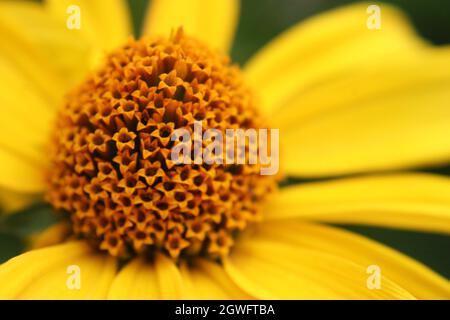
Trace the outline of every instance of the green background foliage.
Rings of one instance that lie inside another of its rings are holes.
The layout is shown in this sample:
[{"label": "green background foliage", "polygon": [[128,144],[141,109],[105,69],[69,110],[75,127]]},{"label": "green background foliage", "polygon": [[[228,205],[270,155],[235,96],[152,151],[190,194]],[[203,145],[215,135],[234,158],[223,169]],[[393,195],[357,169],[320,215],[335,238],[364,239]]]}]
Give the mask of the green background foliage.
[{"label": "green background foliage", "polygon": [[[323,11],[345,4],[359,1],[343,0],[242,0],[240,21],[231,55],[234,61],[243,65],[248,58],[271,39],[284,30],[298,22]],[[345,225],[345,228],[365,235],[395,248],[425,263],[450,279],[450,237],[441,235],[370,227]],[[42,230],[56,221],[54,214],[49,206],[42,204],[37,204],[14,215],[0,216],[0,262],[5,260],[25,250],[29,236]],[[419,33],[430,41],[438,45],[450,43],[450,1],[436,0],[391,0],[386,2],[398,5],[409,15]],[[139,36],[139,32],[148,2],[147,0],[129,0],[136,36]],[[450,166],[436,169],[430,168],[418,168],[418,170],[450,175]],[[289,183],[301,183],[306,181],[290,179]],[[370,4],[377,4],[377,1],[371,1]]]}]

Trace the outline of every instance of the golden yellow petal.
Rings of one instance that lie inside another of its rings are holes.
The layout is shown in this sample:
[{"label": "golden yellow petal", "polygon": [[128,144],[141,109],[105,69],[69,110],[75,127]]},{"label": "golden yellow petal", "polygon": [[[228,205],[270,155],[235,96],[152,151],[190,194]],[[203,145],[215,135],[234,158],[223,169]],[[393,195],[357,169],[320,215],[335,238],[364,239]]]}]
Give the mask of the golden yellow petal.
[{"label": "golden yellow petal", "polygon": [[401,13],[388,5],[381,4],[381,30],[367,29],[366,22],[370,16],[366,10],[369,5],[360,3],[325,13],[298,24],[275,39],[257,54],[246,67],[247,77],[262,97],[263,108],[270,117],[272,127],[280,128],[281,150],[281,166],[287,174],[312,177],[312,176],[335,175],[372,170],[384,170],[447,162],[450,158],[450,137],[448,130],[450,123],[450,108],[448,102],[450,97],[450,50],[446,48],[431,48],[417,36]]},{"label": "golden yellow petal", "polygon": [[[50,19],[40,4],[27,1],[1,1],[0,6],[0,33],[3,40],[0,44],[0,58],[7,60],[17,68],[23,75],[29,79],[29,88],[40,93],[45,100],[52,106],[59,102],[67,87],[70,78],[59,69],[58,62],[62,57],[74,55],[68,50],[63,50],[64,46],[59,44],[71,40],[75,43],[78,42],[65,32],[69,31],[58,27],[54,20]],[[74,49],[69,44],[66,49]],[[9,92],[6,86],[5,92]],[[63,39],[65,34],[67,38]]]},{"label": "golden yellow petal", "polygon": [[17,192],[28,193],[36,193],[44,191],[45,186],[43,174],[43,167],[38,164],[30,162],[30,161],[14,153],[15,152],[6,151],[2,148],[0,148],[0,187]]},{"label": "golden yellow petal", "polygon": [[[254,238],[287,243],[295,247],[331,255],[350,261],[363,267],[366,279],[370,274],[365,273],[369,266],[378,266],[382,275],[394,282],[409,292],[418,299],[450,299],[450,282],[427,267],[395,250],[359,235],[333,227],[321,225],[303,223],[295,220],[287,220],[285,221],[270,221],[262,224],[256,234],[249,235]],[[365,287],[366,281],[357,285]],[[384,279],[381,283],[381,289],[384,284]]]},{"label": "golden yellow petal", "polygon": [[149,6],[145,22],[143,33],[148,35],[167,36],[173,30],[179,27],[183,27],[187,34],[194,36],[208,44],[213,48],[226,52],[230,49],[233,39],[235,30],[237,26],[239,14],[239,0],[194,0],[190,1],[178,0],[153,0]]},{"label": "golden yellow petal", "polygon": [[35,193],[43,190],[42,172],[46,162],[44,147],[48,137],[48,132],[53,116],[49,100],[42,97],[42,93],[35,87],[30,79],[9,61],[0,56],[0,86],[3,90],[0,96],[0,160],[1,168],[0,187],[7,190],[25,193]]},{"label": "golden yellow petal", "polygon": [[70,30],[73,32],[78,33],[89,42],[95,51],[94,64],[107,52],[123,44],[127,38],[132,35],[131,19],[126,0],[46,0],[45,4],[50,13],[62,24],[66,27],[69,17],[77,17],[78,11],[80,14],[80,28]]},{"label": "golden yellow petal", "polygon": [[[367,65],[380,64],[385,62],[385,57],[413,52],[416,48],[424,46],[416,37],[408,22],[398,10],[386,4],[380,4],[382,15],[382,30],[369,30],[366,26],[366,21],[369,16],[366,11],[370,3],[360,3],[343,7],[315,16],[299,23],[276,37],[255,55],[246,65],[245,72],[247,77],[261,96],[263,101],[263,109],[269,114],[276,113],[288,103],[293,100],[300,103],[302,99],[302,95],[325,83],[332,82]],[[299,113],[308,113],[310,109],[315,110],[323,106],[302,104]],[[324,92],[320,92],[323,99],[329,95]]]},{"label": "golden yellow petal", "polygon": [[68,237],[70,235],[71,229],[70,225],[66,222],[59,222],[38,233],[31,236],[29,240],[31,249],[37,249],[51,246],[59,244],[65,241]]},{"label": "golden yellow petal", "polygon": [[137,299],[141,300],[166,299],[177,299],[181,297],[182,288],[180,272],[171,259],[162,254],[156,253],[154,261],[150,262],[140,258],[135,258],[121,270],[114,280],[108,293],[108,299]]},{"label": "golden yellow petal", "polygon": [[143,260],[136,258],[126,265],[118,274],[115,278],[108,293],[108,299],[159,299],[159,291],[156,273],[153,265]]},{"label": "golden yellow petal", "polygon": [[281,190],[277,196],[273,197],[266,207],[266,219],[273,220],[291,218],[298,218],[324,222],[339,223],[364,224],[388,227],[436,232],[450,233],[450,178],[438,175],[414,173],[381,175],[351,178],[289,186]]},{"label": "golden yellow petal", "polygon": [[183,299],[196,299],[200,300],[205,299],[211,300],[238,299],[252,299],[252,297],[235,284],[225,271],[222,266],[217,263],[204,259],[195,259],[192,264],[183,263],[180,269],[183,283]]},{"label": "golden yellow petal", "polygon": [[3,91],[0,97],[0,148],[11,150],[31,161],[41,164],[45,163],[45,158],[43,149],[48,137],[48,130],[51,125],[54,114],[50,102],[42,97],[40,93],[33,85],[32,81],[11,64],[11,61],[0,58],[0,86]]},{"label": "golden yellow petal", "polygon": [[[385,277],[381,279],[383,285],[379,291],[367,288],[367,276],[365,267],[339,256],[299,246],[292,242],[276,240],[266,237],[261,232],[261,235],[250,235],[240,240],[230,257],[224,260],[225,269],[233,280],[244,290],[258,298],[267,299],[413,299],[414,297],[405,290]],[[301,238],[301,233],[296,235]]]},{"label": "golden yellow petal", "polygon": [[[450,49],[423,50],[418,58],[410,59],[406,56],[400,58],[396,61],[376,60],[372,65],[352,71],[305,94],[295,103],[284,108],[273,118],[280,130],[282,148],[281,153],[281,165],[288,174],[307,176],[336,175],[356,172],[388,170],[445,163],[450,159],[450,104]],[[305,116],[296,115],[296,110],[301,110],[304,106],[319,106],[323,111]]]},{"label": "golden yellow petal", "polygon": [[[68,243],[28,252],[12,259],[0,266],[0,277],[2,285],[0,289],[0,298],[5,299],[101,299],[106,297],[106,293],[114,276],[115,270],[115,261],[110,257],[97,254],[85,243],[81,242]],[[80,278],[79,287],[73,285],[72,278],[78,269]]]},{"label": "golden yellow petal", "polygon": [[[41,4],[28,1],[1,1],[0,6],[0,33],[3,40],[0,45],[0,58],[7,61],[17,69],[16,73],[20,74],[29,81],[28,89],[41,95],[41,99],[50,103],[50,107],[56,107],[65,91],[75,82],[79,80],[81,71],[85,70],[88,48],[82,39],[69,31],[64,24],[60,24],[47,13]],[[29,94],[24,92],[25,97]]]},{"label": "golden yellow petal", "polygon": [[34,202],[40,200],[39,194],[27,193],[21,193],[12,191],[5,188],[0,188],[0,213],[12,213],[22,209],[28,206]]}]

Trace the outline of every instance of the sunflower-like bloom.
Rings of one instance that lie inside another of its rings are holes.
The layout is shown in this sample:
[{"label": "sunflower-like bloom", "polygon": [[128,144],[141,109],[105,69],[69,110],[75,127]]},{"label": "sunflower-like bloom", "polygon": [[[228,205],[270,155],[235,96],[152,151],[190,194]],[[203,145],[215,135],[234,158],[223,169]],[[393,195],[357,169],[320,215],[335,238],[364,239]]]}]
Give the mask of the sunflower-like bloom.
[{"label": "sunflower-like bloom", "polygon": [[[450,160],[450,48],[434,48],[417,37],[399,11],[382,4],[382,29],[370,31],[366,26],[368,4],[357,4],[314,17],[289,29],[265,46],[241,70],[226,57],[238,19],[239,3],[233,0],[152,0],[146,19],[142,39],[132,40],[130,24],[123,0],[49,0],[41,4],[29,2],[0,2],[1,62],[0,186],[3,206],[20,207],[40,193],[67,221],[51,228],[36,239],[35,248],[0,265],[0,298],[165,299],[189,298],[282,299],[450,299],[450,282],[421,264],[379,243],[323,223],[354,223],[445,233],[450,233],[450,180],[444,176],[406,171],[418,166],[442,164]],[[191,128],[194,121],[201,121],[205,128],[280,128],[280,176],[260,176],[257,165],[175,165],[169,157],[171,133],[178,128]],[[330,178],[342,178],[278,187],[282,177]],[[80,29],[67,29],[67,14],[78,9],[81,16]],[[369,284],[372,270],[378,271],[378,286]]]}]

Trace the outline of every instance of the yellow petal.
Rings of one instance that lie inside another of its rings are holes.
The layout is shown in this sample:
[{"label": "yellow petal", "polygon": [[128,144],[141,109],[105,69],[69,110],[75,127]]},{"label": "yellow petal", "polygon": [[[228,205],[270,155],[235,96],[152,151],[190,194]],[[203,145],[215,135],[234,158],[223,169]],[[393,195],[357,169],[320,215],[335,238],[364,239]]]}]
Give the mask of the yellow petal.
[{"label": "yellow petal", "polygon": [[220,300],[231,299],[252,299],[252,297],[235,284],[225,271],[222,266],[217,263],[202,259],[196,259],[191,265],[183,264],[181,267],[181,273],[183,284],[183,299],[195,299],[199,300],[208,299]]},{"label": "yellow petal", "polygon": [[183,27],[187,34],[194,36],[208,44],[213,48],[226,52],[230,49],[238,21],[239,11],[239,0],[194,0],[190,1],[178,0],[153,0],[149,6],[143,32],[148,35],[164,36],[167,37],[174,28]]},{"label": "yellow petal", "polygon": [[17,192],[32,193],[37,193],[43,191],[45,187],[43,172],[43,167],[29,161],[12,152],[6,151],[0,148],[0,187]]},{"label": "yellow petal", "polygon": [[[272,221],[262,224],[258,233],[250,236],[267,240],[288,243],[298,248],[302,248],[336,256],[362,266],[365,270],[368,266],[375,265],[380,267],[381,274],[402,287],[419,299],[450,299],[450,282],[420,263],[396,251],[378,243],[350,232],[327,226],[302,223],[294,220],[287,221]],[[382,289],[385,282],[381,282]],[[359,285],[365,286],[365,282]]]},{"label": "yellow petal", "polygon": [[59,244],[63,242],[67,239],[70,234],[71,230],[70,225],[66,222],[59,222],[38,233],[31,236],[29,240],[31,249],[37,249],[51,246]]},{"label": "yellow petal", "polygon": [[41,163],[45,163],[45,158],[43,150],[45,144],[48,138],[48,131],[52,124],[52,120],[55,112],[49,101],[43,98],[30,80],[8,61],[0,58],[0,86],[2,93],[0,96],[0,147],[6,148],[19,154],[34,162]]},{"label": "yellow petal", "polygon": [[[44,66],[48,67],[46,73],[53,73],[58,77],[58,82],[53,84],[50,82],[43,83],[47,90],[53,90],[52,94],[62,94],[60,88],[69,88],[79,81],[87,73],[92,52],[88,42],[76,32],[67,28],[65,23],[62,23],[50,15],[43,5],[35,2],[23,1],[2,1],[0,4],[0,9],[5,18],[2,17],[5,30],[14,33],[14,43],[18,44],[18,48],[21,52],[12,52],[13,56],[9,58],[15,61],[15,54],[23,55],[32,54],[26,50],[29,45],[33,52],[44,60]],[[31,60],[30,63],[43,63],[38,60],[35,61]],[[44,77],[49,75],[43,74],[37,76]],[[31,88],[37,85],[32,83]],[[20,44],[25,45],[25,47],[20,47]],[[39,70],[45,71],[45,69],[41,68]]]},{"label": "yellow petal", "polygon": [[297,246],[292,243],[274,240],[261,234],[256,236],[252,234],[240,240],[230,257],[224,261],[225,269],[233,280],[242,288],[257,298],[268,299],[413,299],[412,295],[385,277],[382,277],[382,286],[380,290],[372,290],[368,288],[366,282],[367,276],[365,267],[337,255]]},{"label": "yellow petal", "polygon": [[24,208],[28,206],[34,202],[41,200],[40,199],[39,195],[35,194],[14,192],[10,190],[4,188],[0,188],[0,213],[13,213]]},{"label": "yellow petal", "polygon": [[439,175],[414,173],[384,175],[342,179],[334,181],[292,185],[281,190],[277,196],[272,198],[265,209],[267,219],[272,220],[291,218],[299,218],[327,222],[340,223],[363,224],[427,231],[450,233],[450,179]]},{"label": "yellow petal", "polygon": [[42,96],[41,92],[35,87],[30,79],[8,60],[0,56],[0,85],[1,89],[0,100],[0,162],[1,166],[0,187],[7,190],[25,193],[35,193],[43,190],[43,181],[42,176],[46,161],[44,150],[48,137],[48,131],[51,125],[54,114],[50,101]]},{"label": "yellow petal", "polygon": [[45,4],[53,16],[62,24],[66,27],[68,19],[76,16],[77,11],[72,10],[74,6],[78,6],[80,14],[80,30],[72,29],[71,31],[79,34],[86,39],[96,51],[97,59],[101,58],[106,52],[124,44],[127,38],[132,35],[130,16],[126,1],[122,0],[46,0]]},{"label": "yellow petal", "polygon": [[108,299],[177,299],[181,297],[182,286],[180,273],[177,267],[172,260],[162,254],[156,253],[154,261],[149,262],[139,258],[134,259],[121,270],[114,280],[108,293]]},{"label": "yellow petal", "polygon": [[[381,4],[382,23],[382,30],[369,30],[366,26],[366,22],[369,16],[366,11],[369,4],[359,4],[343,7],[318,15],[298,24],[284,32],[269,43],[254,56],[246,65],[245,72],[248,79],[262,97],[264,110],[268,113],[275,113],[291,100],[302,101],[301,94],[314,89],[325,82],[333,81],[337,78],[354,71],[366,65],[385,63],[377,59],[405,53],[422,46],[402,14],[394,8],[385,4]],[[300,108],[308,110],[319,107],[302,104]],[[329,95],[321,92],[323,97]]]},{"label": "yellow petal", "polygon": [[[2,285],[0,289],[0,298],[5,299],[101,299],[106,297],[106,292],[115,274],[115,261],[110,257],[95,253],[85,242],[71,242],[60,245],[28,252],[12,259],[0,266],[0,277]],[[80,288],[74,287],[70,277],[75,275],[73,268],[79,268],[80,282]]]},{"label": "yellow petal", "polygon": [[[410,59],[406,56],[392,63],[383,60],[370,66],[326,84],[306,94],[294,103],[279,111],[280,119],[273,118],[279,128],[282,146],[281,155],[281,164],[289,174],[309,176],[334,175],[365,171],[399,169],[432,164],[447,163],[450,158],[450,104],[450,49],[426,50],[416,59]],[[320,104],[329,109],[303,117],[291,111],[301,109],[300,102],[308,106],[315,106]]]},{"label": "yellow petal", "polygon": [[[64,62],[65,58],[73,60],[81,55],[77,50],[83,43],[72,36],[64,26],[58,26],[44,10],[43,6],[36,3],[26,2],[13,2],[7,1],[0,3],[0,31],[2,38],[0,61],[0,86],[3,90],[0,96],[0,161],[2,165],[0,183],[2,188],[25,192],[38,192],[43,189],[42,170],[46,163],[44,151],[55,110],[59,100],[73,79],[70,72],[83,68],[75,68]],[[83,66],[83,60],[75,62]]]},{"label": "yellow petal", "polygon": [[281,149],[281,166],[286,173],[293,175],[310,176],[335,175],[372,170],[393,169],[446,162],[450,159],[450,137],[448,130],[450,123],[450,108],[448,103],[450,96],[450,50],[446,48],[430,48],[416,36],[400,13],[387,5],[381,4],[381,30],[371,30],[365,26],[370,15],[366,12],[368,4],[358,4],[339,9],[313,18],[292,28],[273,41],[250,61],[246,69],[247,77],[262,96],[264,109],[272,121],[271,127],[280,129]]}]

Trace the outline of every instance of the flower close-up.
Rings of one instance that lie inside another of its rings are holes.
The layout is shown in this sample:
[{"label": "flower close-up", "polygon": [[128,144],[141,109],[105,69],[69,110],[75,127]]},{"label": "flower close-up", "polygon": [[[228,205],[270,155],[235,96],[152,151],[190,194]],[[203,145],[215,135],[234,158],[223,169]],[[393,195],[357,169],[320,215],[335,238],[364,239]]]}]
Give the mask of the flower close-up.
[{"label": "flower close-up", "polygon": [[[450,46],[436,46],[419,36],[402,10],[387,4],[356,3],[339,7],[304,19],[274,37],[242,64],[233,61],[231,52],[243,4],[236,0],[152,0],[145,8],[139,32],[133,32],[133,20],[127,0],[48,0],[40,1],[0,1],[0,100],[0,232],[4,231],[1,223],[40,204],[50,206],[55,223],[27,237],[27,247],[0,265],[0,299],[450,299],[450,280],[421,262],[385,244],[340,226],[361,225],[449,236],[450,230],[450,177],[433,169],[450,164]],[[184,151],[181,161],[173,155]]]}]

